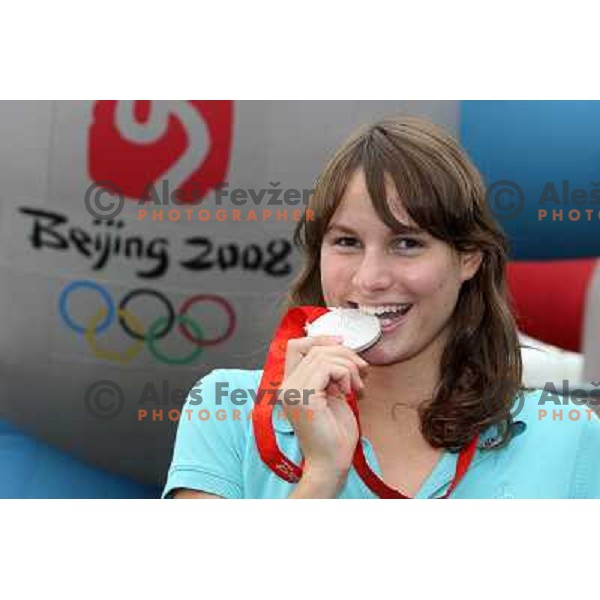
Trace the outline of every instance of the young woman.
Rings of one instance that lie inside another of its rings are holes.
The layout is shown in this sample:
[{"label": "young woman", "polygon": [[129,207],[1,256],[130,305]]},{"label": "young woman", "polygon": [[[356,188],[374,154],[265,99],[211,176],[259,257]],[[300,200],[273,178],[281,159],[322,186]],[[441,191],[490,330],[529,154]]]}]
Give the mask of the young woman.
[{"label": "young woman", "polygon": [[[309,206],[315,219],[300,222],[294,238],[306,255],[305,266],[291,289],[286,308],[304,305],[355,308],[378,316],[383,334],[376,344],[359,355],[331,337],[299,337],[288,342],[281,391],[311,390],[307,400],[294,405],[282,400],[283,415],[273,413],[273,425],[280,452],[304,468],[300,480],[292,483],[274,472],[261,458],[250,415],[254,402],[235,402],[234,391],[258,389],[262,372],[232,369],[211,371],[190,394],[180,422],[172,464],[163,496],[179,498],[371,498],[394,496],[379,493],[356,468],[355,453],[359,446],[370,470],[382,485],[402,496],[419,498],[600,497],[600,426],[594,413],[582,407],[559,405],[539,391],[525,393],[521,386],[522,368],[517,332],[508,302],[505,280],[507,241],[487,209],[482,179],[458,144],[445,132],[423,119],[397,117],[360,129],[336,152],[317,181]],[[350,407],[345,395],[356,393],[358,414]],[[201,407],[211,416],[203,420],[196,414]],[[560,419],[551,413],[563,409]]]}]

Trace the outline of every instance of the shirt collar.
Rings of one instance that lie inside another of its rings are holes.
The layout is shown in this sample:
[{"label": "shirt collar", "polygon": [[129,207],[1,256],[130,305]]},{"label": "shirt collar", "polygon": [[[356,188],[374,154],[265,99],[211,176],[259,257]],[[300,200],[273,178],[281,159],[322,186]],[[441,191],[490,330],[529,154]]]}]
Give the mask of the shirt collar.
[{"label": "shirt collar", "polygon": [[[416,497],[421,498],[439,497],[445,491],[455,475],[458,458],[458,453],[454,453],[446,452],[425,482]],[[499,425],[491,425],[480,434],[476,453],[470,466],[470,469],[494,456],[496,454],[488,451],[500,445],[502,440],[501,431]],[[524,433],[527,428],[526,424],[521,421],[515,421],[511,427],[511,439]]]},{"label": "shirt collar", "polygon": [[[502,439],[500,427],[494,423],[483,431],[480,435],[478,443],[478,448],[482,450],[486,450],[494,448],[500,444]],[[285,415],[281,406],[275,406],[272,415],[273,428],[280,433],[295,433],[292,426]],[[522,421],[516,421],[512,423],[511,429],[512,437],[516,437],[524,433],[527,428],[526,424]]]},{"label": "shirt collar", "polygon": [[[459,453],[445,452],[438,464],[422,486],[417,498],[426,498],[441,493],[446,486],[450,484],[454,476]],[[495,454],[487,451],[496,447],[502,443],[501,428],[495,424],[488,427],[480,434],[476,453],[471,464],[471,468]],[[293,435],[294,431],[292,426],[285,416],[281,406],[275,406],[272,415],[273,428],[280,433]],[[523,434],[528,426],[522,421],[514,421],[511,426],[511,433],[513,438]]]},{"label": "shirt collar", "polygon": [[[498,424],[494,424],[490,426],[479,435],[478,448],[486,450],[494,448],[501,444],[502,440],[501,430]],[[516,421],[511,424],[511,437],[514,438],[524,433],[528,426],[522,421]]]}]

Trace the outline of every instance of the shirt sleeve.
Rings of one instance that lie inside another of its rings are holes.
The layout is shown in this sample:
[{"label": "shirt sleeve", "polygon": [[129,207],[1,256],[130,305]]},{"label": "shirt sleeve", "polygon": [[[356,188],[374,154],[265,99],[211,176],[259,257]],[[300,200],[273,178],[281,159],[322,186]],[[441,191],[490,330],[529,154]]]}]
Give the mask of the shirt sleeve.
[{"label": "shirt sleeve", "polygon": [[234,385],[236,369],[219,369],[214,370],[197,382],[188,395],[180,417],[172,460],[162,498],[169,498],[175,489],[184,488],[211,493],[226,498],[234,499],[243,497],[243,458],[245,450],[245,439],[246,411],[243,406],[236,406],[229,401],[226,391],[240,386],[238,380]]},{"label": "shirt sleeve", "polygon": [[582,411],[582,416],[585,416],[580,436],[573,478],[573,497],[578,498],[600,498],[600,417],[588,407],[587,409]]}]

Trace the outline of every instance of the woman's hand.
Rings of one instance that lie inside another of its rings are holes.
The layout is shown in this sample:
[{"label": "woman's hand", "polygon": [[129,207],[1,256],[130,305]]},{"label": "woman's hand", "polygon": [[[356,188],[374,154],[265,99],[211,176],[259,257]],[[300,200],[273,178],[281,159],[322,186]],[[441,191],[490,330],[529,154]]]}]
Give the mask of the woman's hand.
[{"label": "woman's hand", "polygon": [[[358,425],[345,396],[352,390],[359,392],[364,388],[363,379],[368,364],[353,351],[343,346],[340,338],[321,336],[312,338],[307,337],[290,340],[287,345],[285,371],[280,396],[284,412],[296,432],[305,462],[303,476],[298,488],[315,490],[315,495],[335,497],[343,485],[351,465],[354,452],[358,439]],[[286,403],[286,390],[298,391],[303,400],[296,404]],[[305,391],[315,391],[306,397]]]}]

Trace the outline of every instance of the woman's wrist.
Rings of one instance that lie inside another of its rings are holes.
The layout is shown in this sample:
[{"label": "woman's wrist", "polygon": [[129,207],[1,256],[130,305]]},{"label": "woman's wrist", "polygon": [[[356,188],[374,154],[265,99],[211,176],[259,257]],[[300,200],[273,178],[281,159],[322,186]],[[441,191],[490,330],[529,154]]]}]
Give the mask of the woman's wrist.
[{"label": "woman's wrist", "polygon": [[343,471],[315,466],[311,466],[305,465],[302,476],[296,487],[288,498],[337,498],[345,483],[348,474],[347,470]]}]

